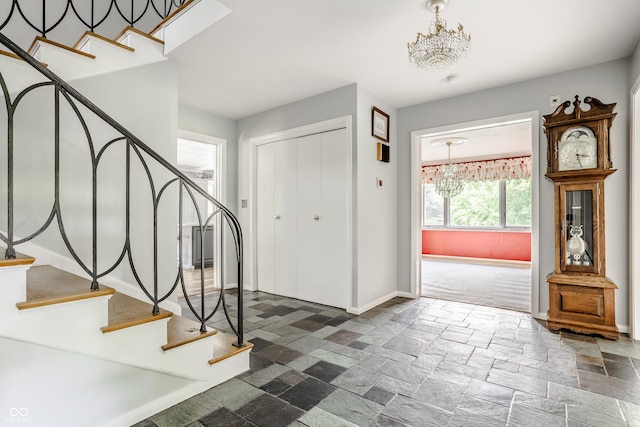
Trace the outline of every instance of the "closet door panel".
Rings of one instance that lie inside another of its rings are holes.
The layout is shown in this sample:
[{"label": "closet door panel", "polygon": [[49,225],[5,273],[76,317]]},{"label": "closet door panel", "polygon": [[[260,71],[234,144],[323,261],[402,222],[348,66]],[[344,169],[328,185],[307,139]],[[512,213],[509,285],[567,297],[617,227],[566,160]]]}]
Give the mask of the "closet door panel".
[{"label": "closet door panel", "polygon": [[324,218],[322,214],[322,199],[321,195],[322,175],[322,134],[317,134],[299,138],[297,144],[297,177],[298,187],[297,191],[298,209],[298,282],[299,298],[304,300],[322,303],[322,250],[321,243]]},{"label": "closet door panel", "polygon": [[297,271],[298,254],[297,245],[297,170],[296,139],[275,142],[274,197],[274,245],[273,249],[275,260],[274,278],[275,282],[275,294],[298,298]]},{"label": "closet door panel", "polygon": [[322,303],[329,305],[347,309],[348,295],[351,288],[348,247],[349,228],[348,217],[348,184],[349,180],[348,171],[348,137],[346,128],[333,131],[322,134],[322,150],[321,155],[322,173],[322,181],[320,195],[322,202],[322,231],[319,242],[322,264],[321,274],[322,278]]},{"label": "closet door panel", "polygon": [[274,246],[275,239],[274,216],[274,175],[275,147],[273,143],[257,146],[256,182],[257,181],[256,217],[257,237],[256,246],[257,284],[258,290],[270,293],[275,293],[274,271],[275,267]]}]

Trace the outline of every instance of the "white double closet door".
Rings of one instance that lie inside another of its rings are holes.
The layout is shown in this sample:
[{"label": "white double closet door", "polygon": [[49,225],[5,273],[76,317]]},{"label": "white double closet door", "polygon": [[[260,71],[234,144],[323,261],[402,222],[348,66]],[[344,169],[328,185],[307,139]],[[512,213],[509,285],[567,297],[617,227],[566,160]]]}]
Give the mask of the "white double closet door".
[{"label": "white double closet door", "polygon": [[350,288],[348,246],[349,238],[348,205],[348,137],[346,128],[257,146],[257,255],[257,288],[262,291],[343,308],[347,307]]}]

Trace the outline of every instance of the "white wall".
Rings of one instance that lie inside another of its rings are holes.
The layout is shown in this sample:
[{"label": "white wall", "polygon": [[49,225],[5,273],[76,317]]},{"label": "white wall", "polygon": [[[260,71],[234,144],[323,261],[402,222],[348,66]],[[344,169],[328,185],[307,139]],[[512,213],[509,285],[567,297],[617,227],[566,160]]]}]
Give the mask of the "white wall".
[{"label": "white wall", "polygon": [[[77,90],[163,157],[175,165],[176,155],[177,103],[177,80],[173,66],[168,62],[155,64],[71,82]],[[47,217],[53,203],[53,91],[48,88],[29,95],[19,109],[16,117],[17,141],[24,156],[17,160],[16,168],[22,171],[18,177],[17,193],[21,200],[17,205],[19,221],[16,234],[32,233]],[[82,125],[71,108],[64,102],[60,114],[61,132],[61,205],[65,228],[80,258],[91,267],[91,155]],[[99,269],[103,270],[117,260],[123,248],[125,231],[125,185],[124,170],[125,151],[123,143],[118,143],[104,153],[98,172],[99,191],[98,208]],[[153,279],[152,259],[153,253],[153,214],[148,182],[142,169],[134,167],[131,190],[133,219],[131,227],[134,256],[138,272],[149,285]],[[160,290],[166,290],[172,285],[175,274],[175,263],[165,261],[176,259],[176,198],[172,192],[167,192],[161,202],[162,213],[157,221],[162,230],[158,246]],[[118,135],[80,107],[91,130],[91,138],[98,149]],[[33,243],[64,256],[70,257],[60,238],[55,220],[51,227]],[[125,258],[125,265],[112,273],[113,277],[131,284],[135,283]],[[150,167],[154,176],[165,180],[167,176],[160,168]],[[40,155],[28,156],[29,150]],[[156,183],[156,193],[163,184]]]},{"label": "white wall", "polygon": [[[554,110],[549,105],[549,95],[560,95],[561,100],[572,100],[576,94],[582,99],[587,96],[592,96],[606,103],[617,102],[617,114],[611,133],[613,166],[619,170],[606,180],[606,190],[605,213],[607,276],[619,286],[616,296],[616,319],[618,324],[624,326],[628,325],[629,278],[628,274],[629,260],[628,242],[629,228],[628,202],[629,188],[629,165],[628,161],[629,145],[629,75],[630,63],[628,59],[616,61],[465,95],[399,109],[398,114],[397,154],[399,165],[408,165],[398,169],[398,291],[409,292],[411,287],[410,238],[410,137],[411,131],[534,111],[539,111],[541,115],[550,113]],[[546,171],[545,162],[540,162],[540,178],[540,271],[539,278],[540,311],[546,313],[548,306],[548,286],[545,280],[547,274],[554,270],[554,243],[553,184],[542,177]],[[541,129],[539,141],[534,141],[533,150],[537,150],[541,159],[546,158],[546,137]]]},{"label": "white wall", "polygon": [[632,93],[631,142],[632,146],[630,160],[631,165],[630,214],[631,218],[630,247],[630,271],[631,295],[630,308],[632,316],[630,320],[631,328],[631,337],[640,341],[640,222],[639,218],[640,208],[640,200],[638,194],[638,188],[640,188],[640,151],[637,146],[640,142],[640,43],[639,43],[631,60],[631,67],[630,84]]},{"label": "white wall", "polygon": [[[397,238],[396,234],[397,214],[397,198],[398,142],[396,138],[397,115],[395,108],[359,85],[357,93],[358,118],[357,123],[357,138],[355,142],[357,165],[356,172],[357,192],[356,219],[354,223],[357,231],[355,254],[358,287],[353,289],[355,293],[352,297],[355,306],[361,311],[372,307],[396,295],[397,287]],[[377,160],[376,152],[378,139],[372,136],[371,119],[374,105],[390,116],[390,163],[384,163]],[[383,188],[377,188],[377,178],[383,180]]]},{"label": "white wall", "polygon": [[[253,249],[251,244],[254,231],[251,227],[251,171],[253,167],[251,160],[251,139],[302,126],[340,117],[351,116],[356,117],[356,84],[348,86],[325,93],[238,120],[237,125],[237,132],[239,151],[239,188],[240,200],[246,200],[247,208],[241,208],[240,218],[243,229],[244,246],[245,250],[244,257],[244,282],[245,288],[254,289],[253,274],[252,266],[254,262]],[[355,141],[355,126],[352,137]]]},{"label": "white wall", "polygon": [[[343,88],[264,112],[238,121],[237,132],[240,144],[241,198],[251,204],[251,139],[343,116],[352,116],[354,125],[352,133],[353,219],[353,260],[352,279],[351,312],[362,312],[396,295],[397,264],[396,249],[397,200],[396,191],[397,162],[395,158],[396,142],[396,111],[392,106],[361,87],[350,85]],[[371,136],[371,112],[374,105],[391,116],[390,129],[392,153],[390,163],[379,162],[376,158],[376,139]],[[253,289],[252,252],[250,246],[252,231],[250,227],[250,204],[246,209],[242,209],[242,219],[245,241],[245,286]],[[383,179],[383,188],[377,188],[376,178]]]}]

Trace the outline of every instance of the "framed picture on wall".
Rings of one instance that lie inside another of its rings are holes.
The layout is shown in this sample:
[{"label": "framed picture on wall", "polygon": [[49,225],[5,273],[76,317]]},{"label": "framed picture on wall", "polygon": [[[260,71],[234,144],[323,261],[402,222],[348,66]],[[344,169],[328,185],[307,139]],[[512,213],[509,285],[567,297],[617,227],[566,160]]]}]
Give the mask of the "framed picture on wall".
[{"label": "framed picture on wall", "polygon": [[372,136],[373,136],[385,142],[389,142],[389,115],[385,113],[381,110],[373,106],[372,115]]}]

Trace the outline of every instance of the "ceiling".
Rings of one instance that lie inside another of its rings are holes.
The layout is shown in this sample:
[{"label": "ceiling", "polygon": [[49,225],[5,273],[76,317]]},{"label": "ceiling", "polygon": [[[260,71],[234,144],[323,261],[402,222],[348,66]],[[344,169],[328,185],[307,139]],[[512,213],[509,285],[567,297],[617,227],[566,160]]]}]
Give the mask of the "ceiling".
[{"label": "ceiling", "polygon": [[[461,23],[472,38],[472,46],[466,59],[451,69],[428,71],[413,67],[407,60],[407,42],[415,40],[417,32],[425,32],[434,15],[426,9],[426,0],[219,0],[233,11],[207,30],[168,55],[178,64],[180,83],[180,102],[227,118],[237,119],[344,86],[355,82],[393,106],[399,108],[561,72],[630,56],[640,40],[640,1],[636,0],[560,0],[515,1],[511,0],[451,0],[442,15],[451,29]],[[454,73],[461,77],[453,83],[447,83],[447,76]]]},{"label": "ceiling", "polygon": [[451,159],[452,163],[527,156],[531,155],[532,145],[532,126],[529,120],[505,123],[497,123],[480,127],[451,132],[427,135],[422,138],[421,160],[423,165],[434,165],[441,164],[447,161],[448,151],[446,146],[432,144],[432,141],[446,139],[452,137],[460,137],[468,139],[463,144],[451,146]]}]

